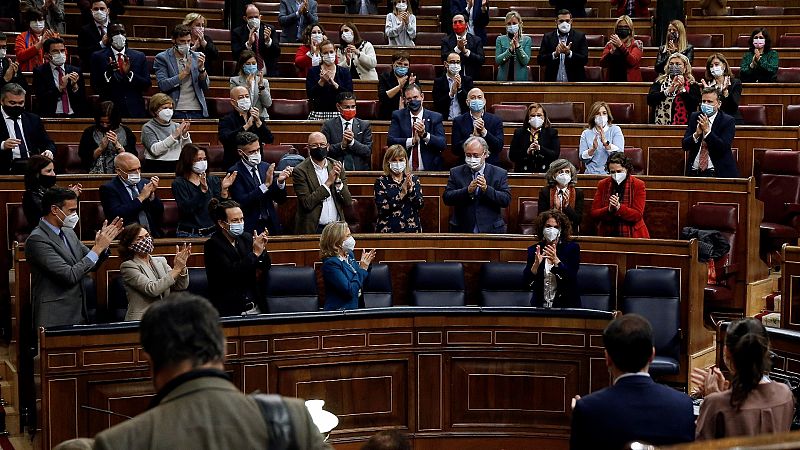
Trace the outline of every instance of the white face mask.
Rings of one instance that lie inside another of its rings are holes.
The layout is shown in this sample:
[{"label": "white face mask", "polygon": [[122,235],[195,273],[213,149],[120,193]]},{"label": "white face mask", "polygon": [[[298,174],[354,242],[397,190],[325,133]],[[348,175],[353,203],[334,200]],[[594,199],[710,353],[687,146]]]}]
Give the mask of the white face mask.
[{"label": "white face mask", "polygon": [[165,108],[158,112],[158,114],[159,118],[165,122],[169,122],[170,121],[172,117],[174,112],[173,109],[169,108]]},{"label": "white face mask", "polygon": [[261,163],[262,157],[261,158],[261,153],[260,151],[248,156],[244,157],[245,162],[252,166],[255,166]]},{"label": "white face mask", "polygon": [[127,174],[127,178],[122,180],[129,185],[137,185],[141,180],[141,174],[136,172]]},{"label": "white face mask", "polygon": [[249,28],[254,29],[260,27],[261,22],[260,18],[248,18],[247,21]]},{"label": "white face mask", "polygon": [[65,64],[66,60],[66,54],[64,53],[54,53],[56,54],[51,54],[51,60],[54,65],[58,66],[62,66]]},{"label": "white face mask", "polygon": [[0,59],[5,58],[6,56],[6,50],[7,49],[3,48],[1,49],[0,50]]},{"label": "white face mask", "polygon": [[556,182],[561,186],[563,187],[567,185],[571,180],[571,175],[566,173],[559,173],[555,178]]},{"label": "white face mask", "polygon": [[555,242],[558,238],[560,234],[560,229],[553,227],[545,227],[543,231],[543,235],[544,239],[548,242]]},{"label": "white face mask", "polygon": [[717,77],[721,77],[724,73],[724,69],[720,66],[713,66],[710,71],[712,76]]},{"label": "white face mask", "polygon": [[405,170],[406,166],[406,162],[404,161],[391,161],[393,162],[389,162],[389,167],[392,172],[396,174],[400,174],[401,173]]},{"label": "white face mask", "polygon": [[605,127],[607,124],[608,120],[608,116],[602,115],[596,115],[595,118],[594,123],[595,121],[595,126]]},{"label": "white face mask", "polygon": [[116,34],[118,35],[114,35],[111,39],[112,47],[118,51],[120,51],[125,47],[126,43],[126,36],[121,34]]},{"label": "white face mask", "polygon": [[62,221],[62,227],[65,228],[74,229],[74,228],[77,224],[79,220],[79,216],[76,212],[69,215],[66,215]]},{"label": "white face mask", "polygon": [[397,3],[396,5],[396,9],[400,12],[405,12],[407,9],[407,3],[403,2],[404,3]]},{"label": "white face mask", "polygon": [[206,160],[202,160],[200,161],[194,162],[192,168],[193,172],[199,174],[205,173],[207,170],[207,162]]},{"label": "white face mask", "polygon": [[558,29],[562,34],[566,34],[570,32],[571,28],[571,24],[567,22],[563,22],[558,24]]},{"label": "white face mask", "polygon": [[251,100],[249,97],[245,97],[237,100],[237,107],[242,111],[249,111],[252,105]]},{"label": "white face mask", "polygon": [[97,23],[104,24],[106,21],[108,14],[107,16],[107,11],[103,10],[97,10],[92,12],[92,15],[94,19]]},{"label": "white face mask", "polygon": [[312,33],[311,36],[311,40],[314,44],[318,44],[322,42],[324,37],[322,33]]},{"label": "white face mask", "polygon": [[349,44],[353,42],[353,37],[354,39],[353,32],[351,31],[346,31],[348,32],[343,32],[341,36],[343,41]]},{"label": "white face mask", "polygon": [[351,236],[349,237],[343,241],[342,246],[343,249],[348,252],[353,252],[355,248],[356,244],[356,243],[355,239]]},{"label": "white face mask", "polygon": [[626,178],[627,174],[626,172],[622,172],[620,173],[615,173],[611,174],[612,177],[617,184],[621,184]]},{"label": "white face mask", "polygon": [[540,128],[543,124],[544,123],[544,119],[542,117],[534,116],[529,119],[529,122],[530,126],[536,129]]},{"label": "white face mask", "polygon": [[327,53],[322,55],[322,57],[323,61],[327,64],[333,64],[335,63],[336,57],[335,53]]},{"label": "white face mask", "polygon": [[45,21],[41,20],[43,21],[30,21],[29,23],[30,29],[38,33],[42,31],[44,29],[45,25]]},{"label": "white face mask", "polygon": [[189,55],[190,49],[190,45],[188,44],[180,44],[176,45],[176,48],[180,54],[184,56],[184,57]]},{"label": "white face mask", "polygon": [[474,171],[478,170],[481,167],[482,163],[482,159],[479,157],[465,157],[465,163]]},{"label": "white face mask", "polygon": [[753,40],[753,44],[755,48],[760,48],[758,49],[764,48],[765,44],[765,39],[763,38],[754,38]]},{"label": "white face mask", "polygon": [[448,70],[451,75],[455,75],[461,72],[461,64],[448,64]]}]

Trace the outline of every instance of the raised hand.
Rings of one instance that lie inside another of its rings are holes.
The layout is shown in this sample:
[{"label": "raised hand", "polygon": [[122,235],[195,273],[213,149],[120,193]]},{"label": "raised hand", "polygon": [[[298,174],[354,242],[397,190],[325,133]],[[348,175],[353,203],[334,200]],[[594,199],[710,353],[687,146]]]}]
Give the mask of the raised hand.
[{"label": "raised hand", "polygon": [[180,273],[187,266],[188,260],[191,255],[191,243],[184,243],[182,247],[177,245],[176,246],[176,254],[174,260],[174,269],[178,269]]},{"label": "raised hand", "polygon": [[80,196],[82,192],[82,185],[81,183],[77,183],[73,185],[68,185],[68,189],[72,190],[76,195]]},{"label": "raised hand", "polygon": [[11,61],[3,77],[6,82],[10,82],[17,72],[19,65],[16,61]]},{"label": "raised hand", "polygon": [[234,182],[236,178],[238,173],[237,171],[233,171],[233,172],[228,173],[223,179],[221,183],[221,190],[223,191],[227,191]]},{"label": "raised hand", "polygon": [[534,263],[531,268],[531,273],[536,274],[539,267],[545,258],[545,255],[538,244],[535,248]]},{"label": "raised hand", "polygon": [[275,163],[271,163],[273,164],[270,164],[267,170],[265,175],[264,184],[267,186],[271,186],[274,178]]},{"label": "raised hand", "polygon": [[100,230],[96,233],[95,244],[95,249],[101,252],[108,248],[111,243],[122,230],[123,226],[122,218],[116,217],[110,224],[105,220]]},{"label": "raised hand", "polygon": [[293,167],[292,166],[288,166],[278,174],[278,183],[282,183],[291,176],[293,171]]},{"label": "raised hand", "polygon": [[611,212],[615,212],[619,209],[620,205],[619,198],[618,194],[614,194],[610,196],[609,201],[609,211]]},{"label": "raised hand", "polygon": [[257,233],[255,229],[253,232],[253,253],[257,256],[261,256],[266,247],[268,240],[269,232],[265,229],[261,234]]},{"label": "raised hand", "polygon": [[487,184],[486,179],[482,174],[477,177],[476,177],[475,181],[477,182],[477,186],[485,191],[488,185]]},{"label": "raised hand", "polygon": [[369,266],[375,257],[376,255],[376,251],[377,250],[373,249],[369,251],[363,250],[362,255],[359,264],[363,270],[367,270]]},{"label": "raised hand", "polygon": [[469,194],[474,194],[476,190],[479,186],[479,182],[477,178],[474,178],[470,183],[467,188]]},{"label": "raised hand", "polygon": [[544,253],[545,257],[552,263],[550,264],[556,265],[560,263],[559,259],[556,252],[556,243],[548,243],[544,249]]},{"label": "raised hand", "polygon": [[202,192],[208,192],[208,188],[206,172],[199,174],[199,179],[200,187]]}]

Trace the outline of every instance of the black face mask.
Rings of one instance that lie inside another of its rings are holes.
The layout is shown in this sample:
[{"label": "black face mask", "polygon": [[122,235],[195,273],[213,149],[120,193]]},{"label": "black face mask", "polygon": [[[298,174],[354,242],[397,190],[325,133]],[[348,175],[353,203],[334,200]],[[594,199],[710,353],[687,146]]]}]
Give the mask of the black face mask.
[{"label": "black face mask", "polygon": [[39,177],[39,182],[42,187],[46,189],[51,187],[55,185],[56,181],[56,176],[54,175],[44,175],[40,174]]},{"label": "black face mask", "polygon": [[324,160],[327,156],[328,152],[328,148],[326,147],[322,147],[316,148],[316,147],[310,149],[310,155],[314,161],[320,161]]},{"label": "black face mask", "polygon": [[2,107],[3,109],[9,117],[16,119],[16,118],[20,117],[24,110],[24,107],[20,106],[9,106],[3,105]]},{"label": "black face mask", "polygon": [[631,32],[632,31],[628,28],[618,28],[615,30],[616,34],[620,39],[624,39],[630,36]]}]

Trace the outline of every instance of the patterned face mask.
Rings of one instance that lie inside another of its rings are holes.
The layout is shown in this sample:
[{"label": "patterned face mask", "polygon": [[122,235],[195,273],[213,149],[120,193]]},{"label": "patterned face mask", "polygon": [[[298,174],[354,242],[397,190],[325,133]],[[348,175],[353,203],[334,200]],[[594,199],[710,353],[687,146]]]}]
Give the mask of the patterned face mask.
[{"label": "patterned face mask", "polygon": [[140,254],[149,254],[153,251],[154,247],[153,241],[151,236],[146,236],[146,237],[138,241],[131,244],[130,249],[134,252]]}]

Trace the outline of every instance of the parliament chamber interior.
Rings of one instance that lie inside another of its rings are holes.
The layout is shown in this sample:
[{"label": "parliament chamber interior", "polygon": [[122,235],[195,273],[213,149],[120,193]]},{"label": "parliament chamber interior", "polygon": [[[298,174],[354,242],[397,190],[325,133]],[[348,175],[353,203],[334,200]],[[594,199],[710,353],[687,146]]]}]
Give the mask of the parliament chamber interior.
[{"label": "parliament chamber interior", "polygon": [[[456,207],[444,201],[454,172],[464,161],[464,150],[453,151],[455,124],[444,112],[442,167],[414,172],[422,188],[421,233],[379,233],[376,179],[389,171],[384,156],[392,146],[394,118],[382,117],[385,106],[378,80],[352,79],[358,118],[370,122],[372,133],[367,170],[347,170],[346,186],[352,199],[341,216],[357,240],[356,256],[364,249],[376,249],[358,309],[326,311],[319,234],[296,233],[302,206],[291,175],[286,180],[286,199],[273,205],[282,232],[270,234],[266,247],[272,266],[257,278],[265,293],[260,315],[222,318],[225,337],[225,371],[244,393],[259,391],[322,401],[340,420],[327,439],[336,449],[358,449],[377,431],[396,429],[408,434],[414,449],[569,449],[572,400],[612,385],[603,346],[603,331],[614,318],[631,312],[645,316],[654,328],[655,357],[649,369],[653,379],[687,395],[692,392],[691,372],[697,368],[724,367],[725,323],[752,316],[768,325],[774,372],[800,384],[800,7],[791,0],[727,0],[726,15],[705,16],[701,0],[681,0],[684,38],[695,49],[687,76],[704,81],[712,55],[723,53],[733,78],[740,78],[743,58],[752,58],[752,30],[766,29],[780,60],[773,80],[741,83],[735,134],[729,149],[739,176],[686,176],[695,168],[685,149],[686,124],[657,124],[649,90],[666,75],[654,69],[664,41],[655,0],[631,21],[641,53],[637,81],[611,81],[619,70],[601,61],[618,22],[617,1],[485,0],[489,4],[483,62],[471,78],[485,99],[485,111],[502,119],[502,151],[489,157],[507,173],[509,201],[498,211],[507,231],[503,234],[452,232]],[[22,205],[27,182],[20,172],[0,174],[0,226],[1,316],[6,350],[0,371],[5,431],[17,448],[47,449],[71,438],[89,437],[145,411],[155,394],[148,360],[139,341],[138,322],[125,321],[128,304],[121,269],[124,260],[114,243],[98,269],[82,280],[87,324],[35,327],[33,272],[24,244],[33,228]],[[241,66],[234,56],[232,28],[245,25],[243,0],[112,0],[125,10],[110,22],[124,24],[128,48],[144,53],[151,83],[142,93],[142,112],[159,89],[157,55],[173,46],[172,30],[190,13],[200,14],[219,54],[199,72],[208,74],[204,92],[207,117],[191,120],[191,141],[207,154],[208,172],[223,178],[230,165],[220,134],[220,119],[236,111],[229,80]],[[558,156],[574,166],[584,214],[571,233],[580,247],[580,263],[574,289],[581,301],[576,308],[531,307],[531,283],[522,275],[538,233],[541,191],[549,183],[542,169],[528,174],[509,155],[513,137],[528,121],[534,101],[545,111],[561,145]],[[69,64],[83,69],[83,115],[42,117],[42,124],[55,146],[52,157],[59,186],[81,185],[75,234],[90,248],[105,219],[101,187],[116,177],[113,173],[90,173],[80,150],[83,132],[96,124],[91,112],[102,100],[91,65],[81,59],[78,31],[93,18],[80,2],[65,1],[62,32]],[[434,111],[434,80],[446,77],[448,52],[439,45],[450,32],[450,1],[412,0],[416,22],[415,47],[391,45],[384,31],[389,4],[378,1],[376,14],[351,13],[336,0],[318,0],[317,15],[328,39],[339,48],[342,24],[351,23],[374,48],[378,76],[394,70],[396,52],[403,51],[423,95],[423,109]],[[630,174],[647,186],[642,215],[650,238],[600,235],[592,206],[606,173],[588,174],[581,141],[596,102],[602,102],[623,134]],[[254,2],[263,23],[273,25],[280,50],[267,82],[271,105],[264,123],[274,139],[261,147],[262,162],[279,164],[288,153],[309,158],[308,135],[321,130],[323,121],[307,119],[316,104],[296,63],[300,42],[284,42],[279,14],[284,2]],[[209,296],[203,238],[178,236],[182,211],[171,186],[177,174],[143,171],[143,176],[160,178],[154,195],[162,201],[164,214],[151,252],[172,262],[180,245],[190,241],[188,292]],[[551,81],[535,56],[556,25],[556,4],[580,3],[585,16],[572,19],[572,29],[585,33],[588,50],[582,81]],[[526,81],[497,80],[510,68],[497,61],[495,41],[505,36],[507,12],[518,11],[532,46]],[[0,29],[7,37],[7,60],[14,62],[16,37],[29,30],[24,14],[0,18]],[[684,238],[684,228],[718,231],[728,250],[709,261],[701,238]],[[800,441],[792,433],[726,442],[706,441],[703,449]],[[142,129],[150,116],[121,118],[134,135],[136,155],[145,163]],[[52,101],[29,88],[25,97],[26,111],[38,111]],[[18,69],[29,87],[36,84],[35,73]]]}]

